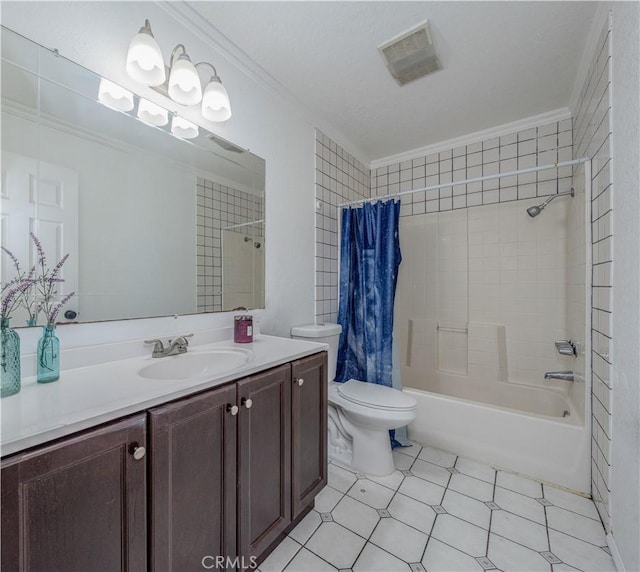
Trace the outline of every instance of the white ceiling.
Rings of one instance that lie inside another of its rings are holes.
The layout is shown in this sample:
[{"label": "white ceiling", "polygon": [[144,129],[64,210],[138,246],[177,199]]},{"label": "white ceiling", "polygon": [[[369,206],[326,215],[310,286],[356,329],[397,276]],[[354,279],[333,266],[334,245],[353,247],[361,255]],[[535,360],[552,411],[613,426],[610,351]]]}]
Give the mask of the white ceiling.
[{"label": "white ceiling", "polygon": [[[363,2],[325,2],[193,2],[189,5],[315,114],[336,127],[366,154],[365,159],[374,160],[567,106],[596,6],[595,2],[404,2],[387,1]],[[444,69],[400,87],[389,74],[377,50],[377,46],[421,22],[428,21]]]}]

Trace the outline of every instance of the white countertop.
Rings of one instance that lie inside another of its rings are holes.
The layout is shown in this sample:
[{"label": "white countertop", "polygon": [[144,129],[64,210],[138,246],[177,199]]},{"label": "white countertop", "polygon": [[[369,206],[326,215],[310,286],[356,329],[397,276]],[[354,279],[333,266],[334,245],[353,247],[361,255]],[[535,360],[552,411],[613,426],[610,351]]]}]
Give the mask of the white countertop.
[{"label": "white countertop", "polygon": [[253,351],[252,359],[239,368],[225,372],[213,379],[165,380],[146,379],[138,375],[140,368],[163,359],[180,359],[181,356],[165,358],[137,357],[61,371],[59,381],[39,385],[34,378],[24,379],[19,394],[1,399],[1,455],[5,456],[90,427],[159,405],[196,392],[223,384],[281,364],[325,350],[327,346],[323,344],[263,335],[257,335],[252,344],[234,344],[232,340],[196,346],[191,351],[200,352],[216,348],[235,347]]}]

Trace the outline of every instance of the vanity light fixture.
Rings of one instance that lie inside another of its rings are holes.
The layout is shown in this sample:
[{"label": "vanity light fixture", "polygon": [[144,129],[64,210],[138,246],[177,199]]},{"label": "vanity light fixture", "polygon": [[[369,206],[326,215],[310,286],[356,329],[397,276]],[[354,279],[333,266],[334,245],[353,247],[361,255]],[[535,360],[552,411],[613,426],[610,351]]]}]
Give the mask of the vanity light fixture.
[{"label": "vanity light fixture", "polygon": [[192,139],[197,137],[199,133],[198,126],[191,122],[181,117],[174,115],[172,119],[171,132],[173,135],[182,139]]},{"label": "vanity light fixture", "polygon": [[137,117],[142,121],[150,125],[158,127],[165,126],[168,122],[168,111],[165,109],[145,99],[140,98],[138,106],[138,110]]},{"label": "vanity light fixture", "polygon": [[[168,94],[175,102],[185,106],[198,104],[202,99],[202,89],[199,76],[195,66],[193,65],[182,44],[179,44],[173,49],[171,57],[170,73],[168,83]],[[177,49],[182,49],[182,54],[174,61],[175,56]]]},{"label": "vanity light fixture", "polygon": [[227,121],[231,116],[231,109],[229,96],[218,75],[214,66],[206,62],[202,62],[196,65],[207,65],[211,67],[213,72],[205,89],[202,99],[201,113],[205,119],[216,122]]},{"label": "vanity light fixture", "polygon": [[[178,43],[172,50],[168,68],[165,68],[161,51],[151,31],[149,20],[145,20],[145,24],[131,41],[127,57],[126,69],[129,75],[135,80],[156,90],[181,105],[189,106],[201,104],[201,114],[205,119],[216,122],[225,121],[231,117],[231,107],[229,97],[213,65],[207,62],[192,63],[184,45]],[[197,68],[202,65],[209,66],[214,71],[203,92],[200,78]]]},{"label": "vanity light fixture", "polygon": [[134,37],[131,41],[127,54],[126,69],[129,76],[139,82],[149,86],[158,86],[163,84],[166,79],[166,75],[164,63],[161,50],[152,33],[149,20],[145,20],[145,24]]},{"label": "vanity light fixture", "polygon": [[116,110],[126,112],[131,111],[134,106],[134,101],[133,94],[129,91],[110,81],[103,78],[100,79],[98,100],[105,105]]}]

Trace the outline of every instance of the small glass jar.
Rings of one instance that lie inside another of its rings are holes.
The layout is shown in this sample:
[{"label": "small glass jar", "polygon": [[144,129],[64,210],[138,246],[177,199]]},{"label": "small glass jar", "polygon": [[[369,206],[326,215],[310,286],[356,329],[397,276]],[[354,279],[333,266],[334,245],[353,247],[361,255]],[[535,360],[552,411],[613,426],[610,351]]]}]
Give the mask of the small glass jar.
[{"label": "small glass jar", "polygon": [[239,343],[249,343],[253,342],[253,332],[252,315],[241,315],[239,316],[235,316],[234,321],[234,342]]}]

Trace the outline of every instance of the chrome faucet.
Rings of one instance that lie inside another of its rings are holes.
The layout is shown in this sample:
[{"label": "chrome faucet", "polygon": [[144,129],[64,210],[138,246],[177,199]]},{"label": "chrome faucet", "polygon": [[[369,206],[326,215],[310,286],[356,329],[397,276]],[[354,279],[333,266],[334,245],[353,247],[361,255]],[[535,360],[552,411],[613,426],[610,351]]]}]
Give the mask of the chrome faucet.
[{"label": "chrome faucet", "polygon": [[188,342],[187,338],[193,337],[193,333],[187,335],[181,336],[172,341],[173,340],[168,340],[168,345],[166,348],[160,339],[145,340],[144,344],[154,344],[154,348],[152,354],[152,358],[159,358],[172,356],[182,354],[187,352]]},{"label": "chrome faucet", "polygon": [[557,379],[567,381],[574,381],[574,371],[559,371],[557,372],[546,372],[544,376],[545,379]]}]

